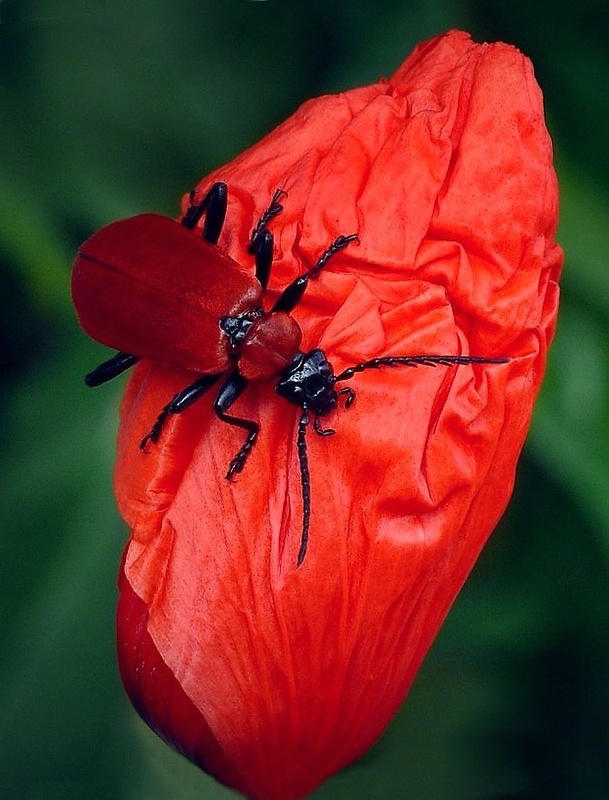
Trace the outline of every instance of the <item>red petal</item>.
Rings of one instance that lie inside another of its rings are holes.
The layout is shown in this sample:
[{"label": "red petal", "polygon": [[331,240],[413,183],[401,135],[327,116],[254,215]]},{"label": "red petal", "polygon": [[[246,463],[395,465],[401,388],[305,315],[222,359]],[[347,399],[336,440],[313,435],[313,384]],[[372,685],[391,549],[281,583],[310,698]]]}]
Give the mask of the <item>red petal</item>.
[{"label": "red petal", "polygon": [[[303,509],[295,438],[298,412],[274,394],[272,383],[252,383],[238,404],[238,415],[260,422],[262,432],[243,473],[232,483],[222,477],[242,441],[241,433],[214,418],[209,397],[169,423],[158,446],[143,455],[137,445],[166,401],[192,378],[179,370],[143,362],[135,372],[123,403],[115,488],[120,508],[133,533],[126,552],[119,619],[123,677],[143,716],[184,752],[222,780],[256,798],[284,800],[303,796],[330,774],[362,754],[380,734],[403,699],[443,619],[507,503],[555,324],[562,253],[553,240],[557,215],[557,190],[540,94],[527,59],[508,45],[475,45],[465,34],[454,32],[420,46],[389,81],[311,101],[257,145],[201,183],[202,190],[219,178],[229,185],[230,203],[220,246],[245,266],[249,233],[277,187],[286,190],[283,213],[271,223],[278,252],[271,280],[271,296],[312,263],[338,234],[357,233],[361,241],[336,255],[293,313],[302,328],[305,348],[321,346],[337,369],[387,354],[454,353],[510,357],[509,365],[369,370],[350,382],[358,395],[352,407],[329,416],[335,437],[308,436],[312,500],[311,537],[305,564],[295,569]],[[148,699],[150,675],[160,668],[168,700]],[[170,699],[178,696],[188,710],[173,716]],[[132,659],[133,649],[146,651],[143,671]],[[193,747],[191,726],[200,721],[200,743]]]}]

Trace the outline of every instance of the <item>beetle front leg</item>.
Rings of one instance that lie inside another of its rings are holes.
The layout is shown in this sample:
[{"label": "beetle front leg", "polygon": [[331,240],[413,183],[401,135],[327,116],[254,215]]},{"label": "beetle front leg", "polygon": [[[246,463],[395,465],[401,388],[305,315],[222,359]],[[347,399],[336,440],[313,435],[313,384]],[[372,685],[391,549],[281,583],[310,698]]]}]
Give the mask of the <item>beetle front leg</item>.
[{"label": "beetle front leg", "polygon": [[273,255],[273,235],[265,228],[269,221],[283,210],[283,206],[278,202],[282,194],[286,194],[285,190],[277,189],[274,194],[268,207],[262,215],[252,232],[248,249],[249,253],[255,256],[256,268],[256,277],[264,290],[266,290],[271,270]]},{"label": "beetle front leg", "polygon": [[293,310],[301,299],[307,287],[309,280],[317,277],[318,273],[323,269],[331,257],[352,242],[359,241],[357,234],[349,234],[351,235],[337,237],[333,243],[329,246],[319,258],[310,270],[298,277],[284,289],[277,301],[271,310],[271,313],[281,311],[289,313]]},{"label": "beetle front leg", "polygon": [[195,205],[194,200],[196,189],[191,192],[191,205],[181,220],[181,224],[192,231],[205,213],[205,221],[203,227],[202,236],[204,240],[211,244],[216,245],[224,224],[227,210],[227,187],[225,183],[216,182],[211,187],[201,202]]},{"label": "beetle front leg", "polygon": [[274,240],[272,234],[266,229],[259,234],[254,243],[250,245],[249,252],[254,254],[256,268],[255,272],[256,276],[264,292],[267,288],[272,265]]},{"label": "beetle front leg", "polygon": [[263,213],[251,234],[250,243],[248,250],[251,254],[254,254],[258,238],[263,234],[269,221],[283,210],[283,206],[278,202],[281,195],[286,194],[285,190],[277,189],[274,194],[268,207]]},{"label": "beetle front leg", "polygon": [[226,413],[242,393],[249,383],[236,369],[220,387],[214,405],[214,410],[219,419],[226,423],[243,429],[248,432],[247,439],[230,463],[225,478],[230,479],[237,473],[241,472],[258,436],[260,426],[254,421],[233,416]]},{"label": "beetle front leg", "polygon": [[140,442],[140,449],[145,450],[149,442],[157,443],[167,419],[172,415],[179,414],[183,412],[201,397],[204,393],[210,389],[214,382],[220,377],[220,374],[204,375],[178,392],[167,405],[163,408],[154,424],[149,432]]}]

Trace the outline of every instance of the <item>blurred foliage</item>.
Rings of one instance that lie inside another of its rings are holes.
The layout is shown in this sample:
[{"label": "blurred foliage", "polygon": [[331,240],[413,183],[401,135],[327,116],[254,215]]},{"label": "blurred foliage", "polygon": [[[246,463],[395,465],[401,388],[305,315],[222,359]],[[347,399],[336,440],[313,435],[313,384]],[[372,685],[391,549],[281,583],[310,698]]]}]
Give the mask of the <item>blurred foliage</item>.
[{"label": "blurred foliage", "polygon": [[110,485],[119,385],[87,392],[80,377],[103,353],[79,332],[69,303],[68,280],[72,256],[81,239],[109,220],[149,209],[176,215],[180,196],[204,174],[257,140],[310,96],[366,83],[392,71],[416,42],[452,27],[467,27],[478,40],[509,40],[531,56],[545,93],[562,189],[561,240],[567,252],[560,326],[512,504],[454,608],[403,709],[378,745],[360,762],[328,782],[314,797],[438,800],[595,799],[609,797],[609,479],[608,469],[609,279],[606,269],[609,210],[609,105],[605,97],[609,63],[609,7],[604,0],[512,0],[510,4],[440,0],[419,4],[395,0],[310,0],[299,7],[277,0],[184,0],[180,4],[156,0],[6,0],[0,3],[0,234],[3,403],[0,407],[2,496],[0,660],[0,797],[22,800],[181,800],[234,797],[167,749],[136,719],[120,689],[113,653],[114,580],[125,535],[113,505]]}]

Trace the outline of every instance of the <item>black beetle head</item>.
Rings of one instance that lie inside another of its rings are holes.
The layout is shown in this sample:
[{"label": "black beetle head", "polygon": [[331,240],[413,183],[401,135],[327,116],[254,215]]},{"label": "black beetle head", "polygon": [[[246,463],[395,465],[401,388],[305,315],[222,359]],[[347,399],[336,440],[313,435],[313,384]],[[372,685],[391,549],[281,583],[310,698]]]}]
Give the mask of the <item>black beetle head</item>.
[{"label": "black beetle head", "polygon": [[303,408],[310,408],[317,416],[325,416],[337,406],[338,396],[334,388],[335,378],[333,369],[322,350],[316,349],[306,354],[300,352],[296,354],[291,363],[282,374],[276,386],[276,391],[290,402]]}]

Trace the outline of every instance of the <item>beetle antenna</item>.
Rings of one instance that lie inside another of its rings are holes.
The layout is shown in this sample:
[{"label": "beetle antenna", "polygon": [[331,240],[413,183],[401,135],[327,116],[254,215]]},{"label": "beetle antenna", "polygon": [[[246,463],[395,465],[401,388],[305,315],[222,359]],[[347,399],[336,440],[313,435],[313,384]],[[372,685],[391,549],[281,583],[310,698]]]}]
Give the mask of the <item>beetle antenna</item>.
[{"label": "beetle antenna", "polygon": [[375,369],[385,366],[406,366],[410,367],[425,366],[435,367],[439,365],[444,366],[478,364],[499,364],[506,363],[510,360],[506,358],[489,358],[473,356],[443,355],[413,355],[411,356],[394,356],[375,358],[348,368],[335,377],[335,382],[351,379],[355,374],[371,368]]},{"label": "beetle antenna", "polygon": [[307,550],[309,534],[311,500],[310,487],[310,474],[306,442],[306,433],[309,422],[309,418],[308,409],[305,407],[300,418],[298,428],[297,442],[298,458],[300,470],[302,500],[303,508],[303,518],[300,549],[298,553],[296,565],[300,567],[304,560]]}]

